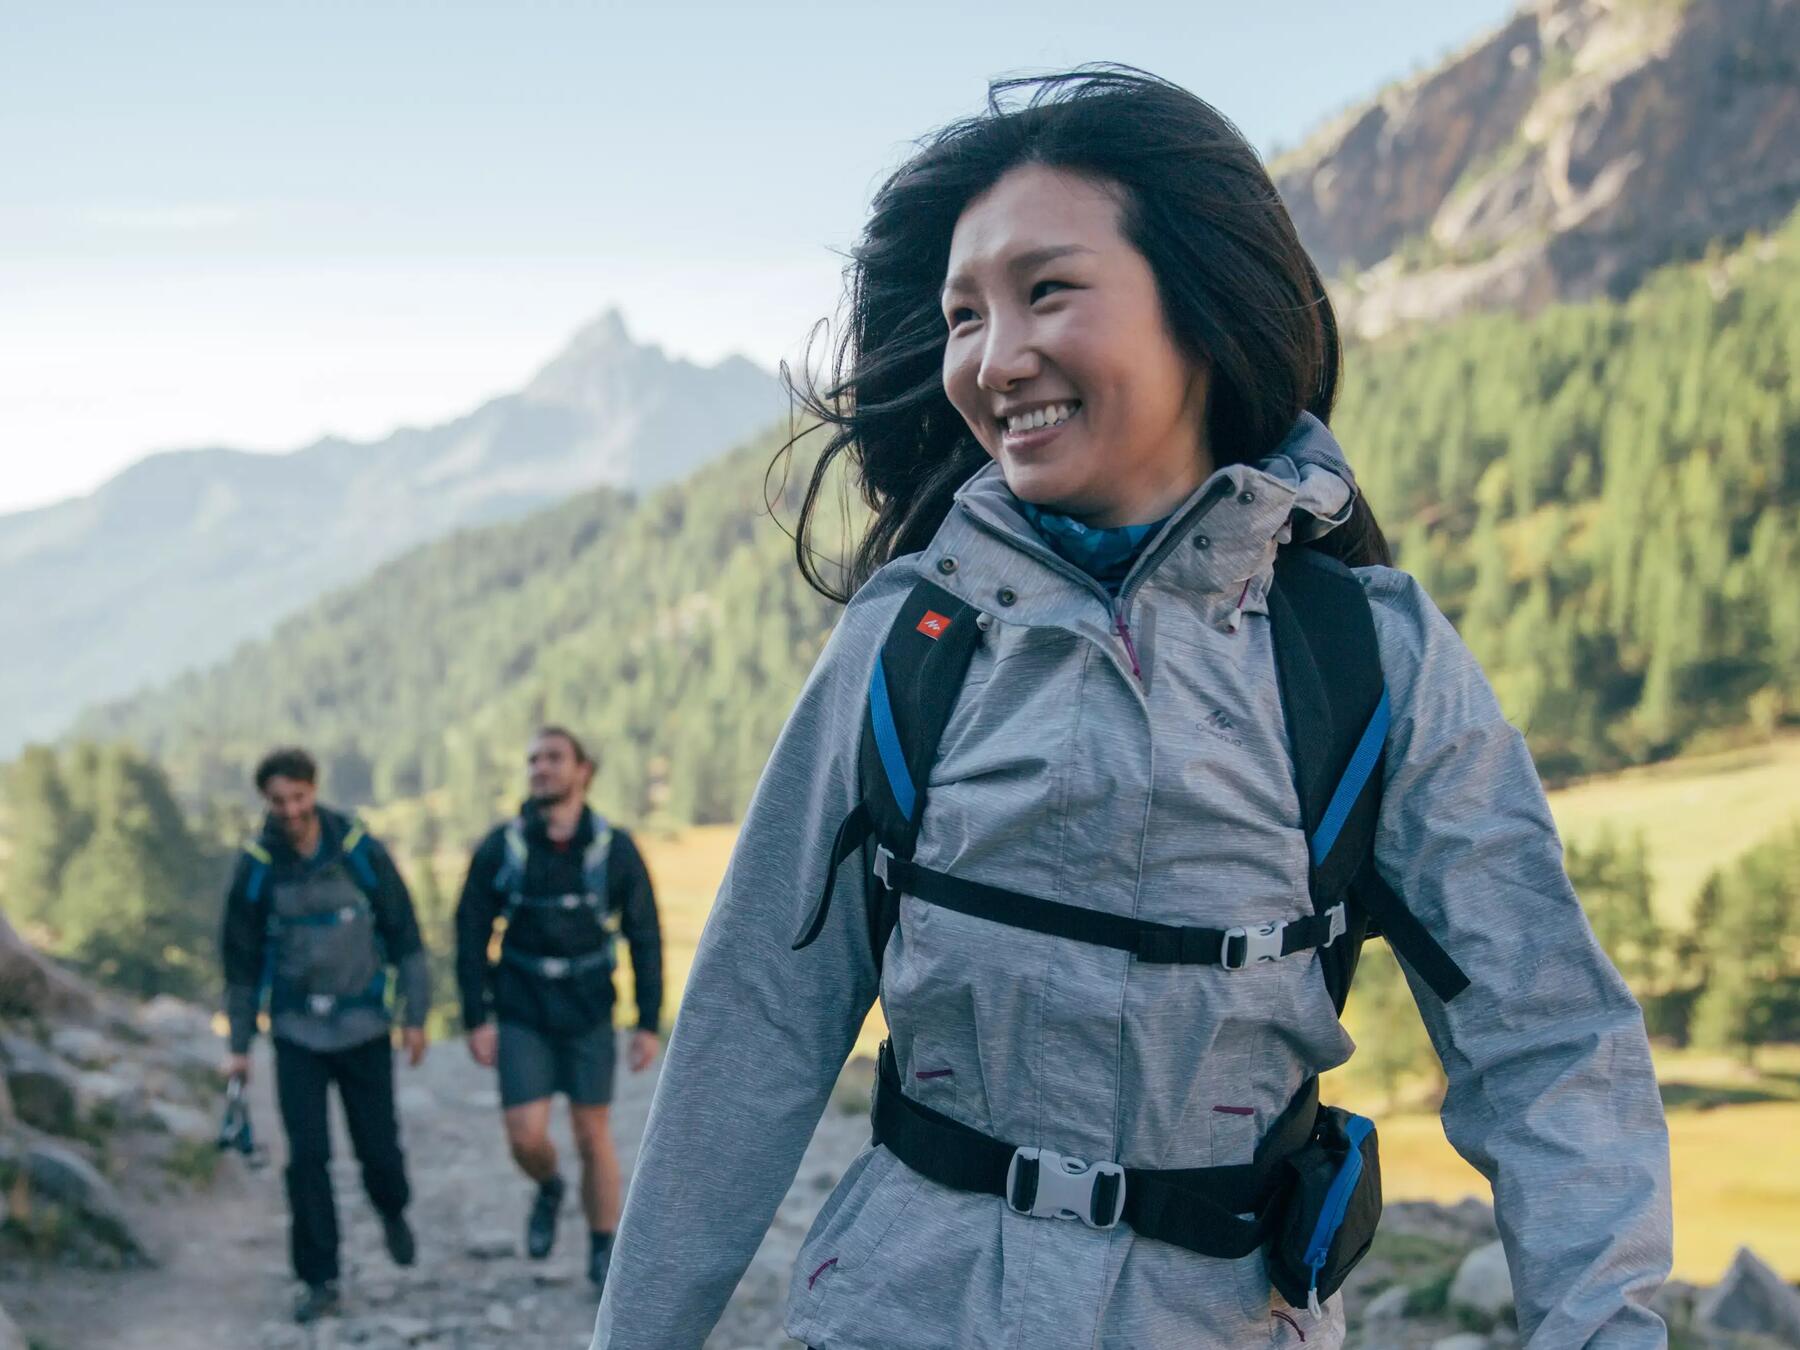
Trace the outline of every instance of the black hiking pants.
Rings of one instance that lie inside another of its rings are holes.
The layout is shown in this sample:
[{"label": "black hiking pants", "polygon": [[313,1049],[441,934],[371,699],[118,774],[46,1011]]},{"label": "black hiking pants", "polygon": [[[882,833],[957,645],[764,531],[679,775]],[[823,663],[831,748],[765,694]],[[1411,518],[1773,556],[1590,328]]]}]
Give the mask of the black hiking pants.
[{"label": "black hiking pants", "polygon": [[391,1043],[385,1035],[339,1051],[321,1052],[278,1038],[274,1043],[278,1099],[289,1148],[286,1182],[291,1214],[291,1257],[296,1276],[309,1285],[338,1278],[338,1226],[330,1176],[329,1085],[336,1082],[353,1148],[361,1167],[363,1185],[378,1214],[393,1216],[403,1211],[410,1197],[395,1109]]}]

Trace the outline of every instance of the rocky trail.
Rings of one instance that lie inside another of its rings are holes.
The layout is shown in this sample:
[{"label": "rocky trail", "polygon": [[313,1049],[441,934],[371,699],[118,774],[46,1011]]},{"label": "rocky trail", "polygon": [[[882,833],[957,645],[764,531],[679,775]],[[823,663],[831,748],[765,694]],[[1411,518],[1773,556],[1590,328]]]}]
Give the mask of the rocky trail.
[{"label": "rocky trail", "polygon": [[[135,1234],[154,1261],[113,1270],[16,1262],[0,1264],[0,1301],[37,1350],[270,1350],[345,1346],[388,1347],[586,1347],[597,1303],[584,1277],[586,1241],[578,1205],[570,1195],[556,1251],[543,1263],[524,1259],[521,1228],[531,1192],[505,1150],[493,1074],[472,1064],[459,1041],[435,1044],[422,1067],[397,1070],[398,1098],[414,1198],[410,1213],[419,1241],[418,1263],[403,1271],[389,1261],[334,1107],[333,1174],[343,1235],[344,1314],[307,1330],[292,1325],[281,1143],[266,1046],[260,1048],[252,1083],[252,1117],[269,1163],[253,1170],[235,1153],[222,1158],[211,1184],[187,1196],[145,1196],[126,1205]],[[708,1347],[793,1347],[779,1329],[789,1267],[814,1212],[867,1137],[866,1119],[834,1106],[819,1130],[793,1190]],[[613,1115],[623,1163],[629,1176],[654,1088],[656,1069],[635,1076],[622,1069]],[[568,1176],[577,1164],[561,1108],[554,1129]]]},{"label": "rocky trail", "polygon": [[[398,1069],[398,1097],[414,1199],[410,1214],[420,1242],[417,1265],[401,1271],[389,1262],[338,1119],[333,1164],[343,1238],[344,1313],[307,1329],[293,1326],[280,1136],[266,1045],[258,1050],[251,1103],[266,1166],[215,1153],[220,1045],[203,1011],[162,999],[141,1007],[98,1004],[81,991],[10,1022],[0,1006],[0,1350],[369,1350],[586,1347],[597,1303],[584,1277],[586,1242],[578,1207],[570,1200],[557,1250],[543,1263],[524,1259],[521,1232],[531,1193],[504,1148],[494,1075],[473,1065],[459,1040],[436,1044],[419,1070]],[[1488,1206],[1470,1200],[1455,1206],[1390,1203],[1375,1247],[1346,1288],[1352,1347],[1358,1350],[1510,1350],[1518,1345],[1505,1260]],[[866,1141],[871,1065],[857,1060],[846,1070],[798,1176],[706,1350],[795,1350],[780,1324],[794,1257],[819,1206]],[[1670,1343],[1695,1348],[1800,1346],[1800,1294],[1745,1251],[1722,1284],[1707,1290],[1672,1282],[1656,1301],[1677,1332]],[[655,1068],[639,1076],[621,1072],[613,1116],[627,1176],[634,1164],[655,1084]],[[553,1128],[569,1175],[575,1158],[560,1109]]]}]

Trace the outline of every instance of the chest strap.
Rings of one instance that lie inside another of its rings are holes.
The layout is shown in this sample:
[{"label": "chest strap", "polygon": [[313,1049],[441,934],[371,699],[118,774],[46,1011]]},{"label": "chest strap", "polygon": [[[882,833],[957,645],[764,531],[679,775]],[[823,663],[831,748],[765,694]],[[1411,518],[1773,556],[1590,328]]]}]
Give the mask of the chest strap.
[{"label": "chest strap", "polygon": [[889,1149],[902,1163],[933,1181],[955,1189],[999,1196],[1019,1215],[1076,1219],[1092,1228],[1109,1229],[1122,1222],[1138,1234],[1211,1257],[1237,1260],[1260,1248],[1271,1231],[1285,1158],[1305,1145],[1312,1132],[1318,1109],[1318,1080],[1310,1078],[1266,1134],[1252,1163],[1189,1169],[1142,1169],[1107,1161],[1089,1162],[1039,1148],[1017,1147],[995,1139],[905,1096],[890,1045],[883,1043],[873,1106],[873,1142]]},{"label": "chest strap", "polygon": [[503,944],[501,956],[503,961],[544,979],[557,980],[572,978],[613,964],[614,954],[609,946],[575,957],[548,956],[523,953]]},{"label": "chest strap", "polygon": [[557,911],[572,911],[580,909],[599,910],[605,905],[605,898],[593,892],[572,892],[544,895],[533,895],[516,891],[508,894],[504,913],[509,916],[520,909],[535,909]]},{"label": "chest strap", "polygon": [[1346,913],[1341,902],[1322,914],[1225,929],[1175,926],[1053,901],[949,875],[900,858],[881,846],[875,857],[874,874],[889,889],[973,917],[1066,939],[1126,951],[1144,963],[1220,966],[1230,971],[1278,959],[1306,950],[1327,948],[1346,931]]}]

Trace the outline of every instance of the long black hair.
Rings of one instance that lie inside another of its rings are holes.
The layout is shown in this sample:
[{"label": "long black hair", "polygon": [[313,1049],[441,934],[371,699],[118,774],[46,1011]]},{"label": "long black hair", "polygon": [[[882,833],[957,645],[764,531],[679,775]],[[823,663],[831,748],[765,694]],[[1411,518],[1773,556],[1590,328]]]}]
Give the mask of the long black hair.
[{"label": "long black hair", "polygon": [[[987,458],[943,392],[940,369],[947,336],[939,306],[953,229],[964,208],[1014,167],[1036,164],[1083,174],[1120,192],[1123,234],[1151,265],[1170,331],[1187,356],[1209,367],[1208,438],[1216,464],[1253,462],[1272,452],[1304,409],[1328,423],[1341,364],[1337,324],[1322,282],[1258,156],[1235,126],[1212,106],[1178,86],[1130,67],[1102,65],[990,84],[985,112],[936,131],[881,188],[846,272],[846,315],[831,374],[821,389],[808,362],[799,379],[783,366],[791,396],[805,416],[831,428],[802,501],[794,542],[800,569],[815,589],[841,602],[890,558],[924,548],[949,511],[955,491]],[[837,460],[848,457],[873,517],[839,585],[821,574],[813,544],[817,515]],[[1352,518],[1315,544],[1352,564],[1390,561],[1386,539],[1359,494]]]}]

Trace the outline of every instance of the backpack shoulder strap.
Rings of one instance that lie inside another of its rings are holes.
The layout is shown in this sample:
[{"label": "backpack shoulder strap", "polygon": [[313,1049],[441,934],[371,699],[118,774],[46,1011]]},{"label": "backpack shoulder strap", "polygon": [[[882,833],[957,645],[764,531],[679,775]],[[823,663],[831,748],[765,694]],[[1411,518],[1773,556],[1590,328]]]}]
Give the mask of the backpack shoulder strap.
[{"label": "backpack shoulder strap", "polygon": [[260,903],[262,895],[273,860],[269,851],[257,839],[252,839],[243,846],[243,853],[249,861],[249,869],[246,879],[246,898],[252,905]]},{"label": "backpack shoulder strap", "polygon": [[[819,899],[794,944],[796,950],[809,945],[823,929],[838,868],[872,836],[894,855],[910,859],[922,819],[929,773],[980,637],[979,610],[930,581],[920,580],[902,604],[872,668],[858,757],[859,801],[839,826]],[[897,914],[897,897],[875,881],[869,922],[871,946],[878,968]]]},{"label": "backpack shoulder strap", "polygon": [[367,848],[371,838],[364,823],[359,819],[354,819],[340,847],[341,856],[358,888],[372,905],[379,890],[379,880]]},{"label": "backpack shoulder strap", "polygon": [[1310,855],[1309,885],[1317,914],[1345,904],[1344,934],[1321,953],[1328,990],[1340,1012],[1345,1004],[1363,940],[1373,932],[1382,933],[1446,1001],[1468,986],[1466,975],[1380,878],[1373,864],[1373,840],[1379,809],[1390,708],[1372,612],[1360,581],[1347,566],[1314,549],[1290,546],[1279,554],[1269,604],[1279,688],[1287,722]]},{"label": "backpack shoulder strap", "polygon": [[609,860],[615,836],[614,830],[604,818],[595,813],[593,817],[594,837],[583,853],[583,872],[584,882],[590,893],[599,896],[604,903],[607,890]]},{"label": "backpack shoulder strap", "polygon": [[516,817],[507,823],[502,833],[502,858],[494,878],[494,889],[505,894],[514,893],[524,880],[529,854],[529,847],[522,818]]}]

